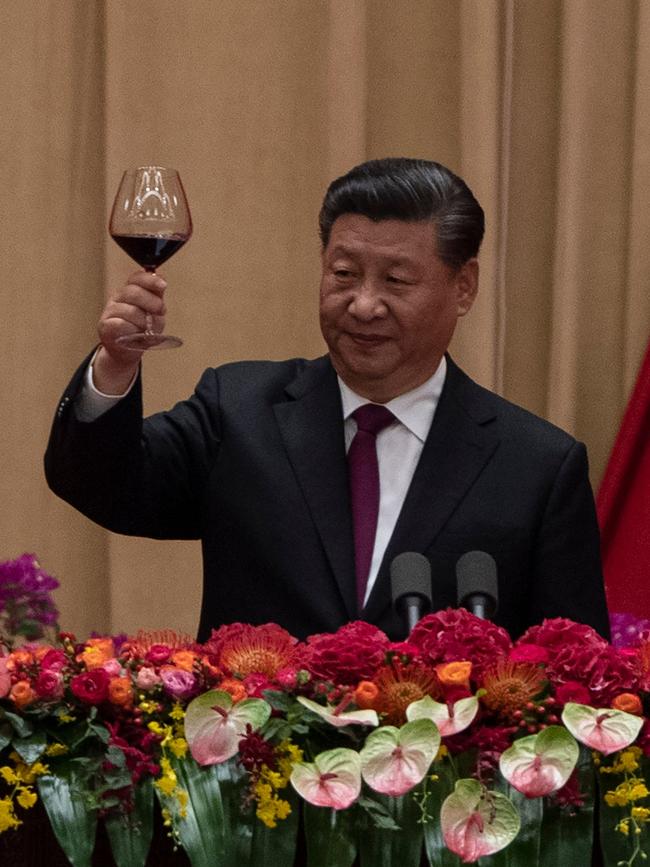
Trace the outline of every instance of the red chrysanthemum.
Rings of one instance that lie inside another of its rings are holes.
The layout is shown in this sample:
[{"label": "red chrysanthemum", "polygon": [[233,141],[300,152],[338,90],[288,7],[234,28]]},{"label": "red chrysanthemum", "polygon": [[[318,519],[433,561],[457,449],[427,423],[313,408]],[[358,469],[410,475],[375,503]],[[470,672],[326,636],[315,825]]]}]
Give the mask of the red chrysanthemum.
[{"label": "red chrysanthemum", "polygon": [[480,618],[463,609],[447,609],[424,617],[413,630],[408,641],[419,648],[423,659],[428,663],[433,665],[443,662],[462,660],[472,661],[472,679],[480,679],[485,669],[497,659],[508,655],[512,647],[511,639],[505,630],[486,620]]},{"label": "red chrysanthemum", "polygon": [[546,673],[553,685],[558,686],[571,682],[577,682],[589,690],[592,704],[597,707],[610,707],[613,699],[621,692],[636,691],[638,679],[634,664],[630,660],[623,657],[616,649],[602,640],[599,644],[583,645],[571,643],[556,651],[546,669]]},{"label": "red chrysanthemum", "polygon": [[353,621],[343,626],[335,634],[319,634],[310,636],[305,651],[304,665],[314,678],[344,685],[355,685],[362,680],[371,680],[378,669],[384,663],[386,652],[390,645],[388,637],[378,628],[362,621]]},{"label": "red chrysanthemum", "polygon": [[271,623],[255,626],[235,622],[213,631],[204,648],[212,664],[229,674],[244,678],[250,675],[262,675],[272,680],[278,672],[288,667],[297,665],[300,658],[300,646],[296,638],[276,624]]}]

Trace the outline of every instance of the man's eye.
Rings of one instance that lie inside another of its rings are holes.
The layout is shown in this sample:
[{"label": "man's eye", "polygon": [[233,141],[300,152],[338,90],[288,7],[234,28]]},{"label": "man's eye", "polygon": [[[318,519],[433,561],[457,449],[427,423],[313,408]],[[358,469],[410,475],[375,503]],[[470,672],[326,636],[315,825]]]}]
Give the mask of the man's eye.
[{"label": "man's eye", "polygon": [[352,272],[347,269],[339,268],[334,270],[334,274],[337,278],[344,279],[350,278],[352,276]]},{"label": "man's eye", "polygon": [[396,275],[387,275],[387,282],[395,284],[406,284],[404,283],[408,282],[401,277]]}]

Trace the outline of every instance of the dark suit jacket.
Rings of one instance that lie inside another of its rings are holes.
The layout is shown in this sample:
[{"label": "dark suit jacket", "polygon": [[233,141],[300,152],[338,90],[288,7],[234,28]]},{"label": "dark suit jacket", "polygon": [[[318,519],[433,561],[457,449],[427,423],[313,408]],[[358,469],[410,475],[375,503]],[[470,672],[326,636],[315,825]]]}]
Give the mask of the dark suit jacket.
[{"label": "dark suit jacket", "polygon": [[211,628],[227,622],[277,622],[297,636],[332,630],[358,617],[374,622],[394,637],[402,637],[402,624],[391,609],[389,565],[403,551],[424,552],[432,566],[434,610],[456,605],[455,563],[466,550],[484,550],[497,559],[500,605],[495,620],[515,635],[546,617],[565,616],[588,624],[609,635],[600,563],[598,532],[584,446],[557,428],[475,384],[451,360],[438,408],[412,483],[367,606],[361,613],[356,608],[353,547],[341,402],[336,376],[327,356],[313,361],[241,362],[206,371],[190,399],[143,422],[139,381],[128,397],[91,424],[77,421],[72,407],[86,364],[76,373],[60,404],[45,459],[47,479],[53,490],[93,520],[116,532],[158,538],[200,539],[203,547],[204,588],[199,637],[205,640]]}]

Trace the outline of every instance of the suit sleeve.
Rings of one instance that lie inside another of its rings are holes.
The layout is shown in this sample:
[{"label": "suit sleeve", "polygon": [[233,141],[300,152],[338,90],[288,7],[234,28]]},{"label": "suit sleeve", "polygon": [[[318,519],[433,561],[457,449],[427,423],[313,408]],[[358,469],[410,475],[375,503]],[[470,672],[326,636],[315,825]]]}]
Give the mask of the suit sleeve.
[{"label": "suit sleeve", "polygon": [[45,456],[45,471],[48,484],[54,492],[92,520],[115,532],[158,538],[195,539],[201,536],[202,504],[207,481],[219,447],[219,398],[216,370],[206,371],[192,396],[169,411],[142,420],[142,392],[140,376],[128,396],[93,422],[79,422],[74,411],[74,401],[82,383],[86,361],[72,379],[58,407]]},{"label": "suit sleeve", "polygon": [[593,495],[589,480],[586,450],[582,443],[574,442],[562,462],[553,482],[537,538],[533,568],[532,594],[530,622],[537,623],[561,610],[567,618],[593,626],[604,637],[609,639],[610,631],[601,565],[599,533]]}]

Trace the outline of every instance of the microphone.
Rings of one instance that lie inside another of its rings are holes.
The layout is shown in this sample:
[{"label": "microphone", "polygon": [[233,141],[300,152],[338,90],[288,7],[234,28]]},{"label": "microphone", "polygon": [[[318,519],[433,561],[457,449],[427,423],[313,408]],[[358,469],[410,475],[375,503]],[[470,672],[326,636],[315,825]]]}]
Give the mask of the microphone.
[{"label": "microphone", "polygon": [[429,561],[424,555],[414,552],[404,552],[394,558],[390,567],[391,587],[393,604],[398,613],[404,618],[408,635],[424,614],[431,610],[432,604],[431,569]]},{"label": "microphone", "polygon": [[462,555],[456,564],[457,588],[457,601],[459,607],[464,607],[472,613],[483,619],[491,619],[497,611],[498,603],[498,591],[496,562],[492,556],[485,552],[479,551],[470,551]]}]

